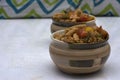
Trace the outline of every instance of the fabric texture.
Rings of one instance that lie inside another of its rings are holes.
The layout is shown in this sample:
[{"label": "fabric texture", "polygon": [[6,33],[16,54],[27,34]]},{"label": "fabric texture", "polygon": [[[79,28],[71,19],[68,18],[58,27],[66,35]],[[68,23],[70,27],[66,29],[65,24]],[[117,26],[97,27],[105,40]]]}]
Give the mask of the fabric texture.
[{"label": "fabric texture", "polygon": [[89,14],[91,14],[97,16],[120,16],[120,0],[0,0],[0,19],[11,18],[36,18],[47,17],[51,17],[54,13],[59,12],[65,9],[69,8],[73,9],[80,8],[85,12]]}]

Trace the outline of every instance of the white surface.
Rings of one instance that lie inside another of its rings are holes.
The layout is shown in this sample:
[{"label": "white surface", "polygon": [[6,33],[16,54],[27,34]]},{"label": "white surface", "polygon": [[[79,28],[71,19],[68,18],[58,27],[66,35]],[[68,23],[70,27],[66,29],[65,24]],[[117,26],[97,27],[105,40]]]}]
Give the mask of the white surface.
[{"label": "white surface", "polygon": [[24,19],[18,20],[0,20],[0,80],[81,80],[85,79],[96,80],[116,80],[120,79],[120,62],[119,64],[120,58],[120,35],[119,37],[120,31],[120,18],[115,17],[111,18],[109,17],[105,17],[101,18],[97,17],[97,21],[96,21],[98,25],[101,25],[109,32],[110,36],[109,42],[111,46],[111,54],[107,62],[101,71],[98,72],[93,74],[85,75],[76,75],[78,76],[72,75],[68,75],[59,71],[54,64],[51,59],[49,55],[49,45],[51,41],[50,36],[50,26],[52,22],[51,19],[29,19],[22,20]]}]

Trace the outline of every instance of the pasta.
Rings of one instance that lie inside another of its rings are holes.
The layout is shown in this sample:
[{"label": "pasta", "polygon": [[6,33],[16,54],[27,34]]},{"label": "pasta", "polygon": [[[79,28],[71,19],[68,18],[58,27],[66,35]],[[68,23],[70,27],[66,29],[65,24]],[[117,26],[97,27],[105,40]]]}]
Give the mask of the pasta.
[{"label": "pasta", "polygon": [[94,17],[91,16],[85,13],[84,13],[79,9],[78,9],[74,11],[70,11],[66,12],[68,11],[62,11],[64,12],[54,14],[52,18],[57,21],[68,22],[84,22],[94,20]]},{"label": "pasta", "polygon": [[54,38],[68,43],[93,43],[105,41],[107,38],[108,40],[108,36],[109,37],[107,32],[101,27],[103,26],[97,27],[96,25],[96,27],[82,26],[77,25],[72,27],[71,27],[64,30],[64,34],[57,34],[57,33],[53,35]]}]

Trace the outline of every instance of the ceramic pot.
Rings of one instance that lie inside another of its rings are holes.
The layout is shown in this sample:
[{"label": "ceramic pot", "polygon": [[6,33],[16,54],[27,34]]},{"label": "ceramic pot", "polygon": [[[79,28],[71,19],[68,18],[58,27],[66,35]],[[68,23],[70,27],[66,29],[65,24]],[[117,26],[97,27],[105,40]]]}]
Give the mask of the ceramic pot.
[{"label": "ceramic pot", "polygon": [[110,46],[108,42],[108,39],[103,42],[92,44],[84,44],[86,45],[82,44],[83,45],[79,44],[71,44],[58,40],[54,39],[53,36],[56,33],[60,33],[60,35],[63,31],[63,30],[55,32],[51,35],[52,41],[49,47],[49,50],[51,58],[58,68],[62,71],[68,73],[74,74],[89,73],[95,72],[101,69],[107,60],[110,54]]},{"label": "ceramic pot", "polygon": [[52,20],[51,29],[51,33],[56,32],[54,31],[62,30],[69,27],[76,25],[83,25],[83,24],[87,26],[96,26],[96,22],[95,24],[96,18],[94,16],[90,15],[92,18],[93,16],[93,20],[84,22],[69,22],[61,21],[57,21],[53,19]]}]

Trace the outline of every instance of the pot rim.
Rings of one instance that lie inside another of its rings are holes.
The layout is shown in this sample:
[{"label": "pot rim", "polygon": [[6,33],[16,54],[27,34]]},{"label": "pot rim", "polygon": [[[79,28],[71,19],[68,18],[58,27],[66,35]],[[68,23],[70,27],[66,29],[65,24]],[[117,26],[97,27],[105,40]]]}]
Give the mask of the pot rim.
[{"label": "pot rim", "polygon": [[56,20],[52,18],[53,25],[54,24],[59,25],[65,27],[76,25],[81,24],[87,24],[93,22],[97,21],[96,20],[96,17],[92,15],[88,15],[94,18],[93,20],[81,22],[72,22],[60,21],[56,21]]}]

